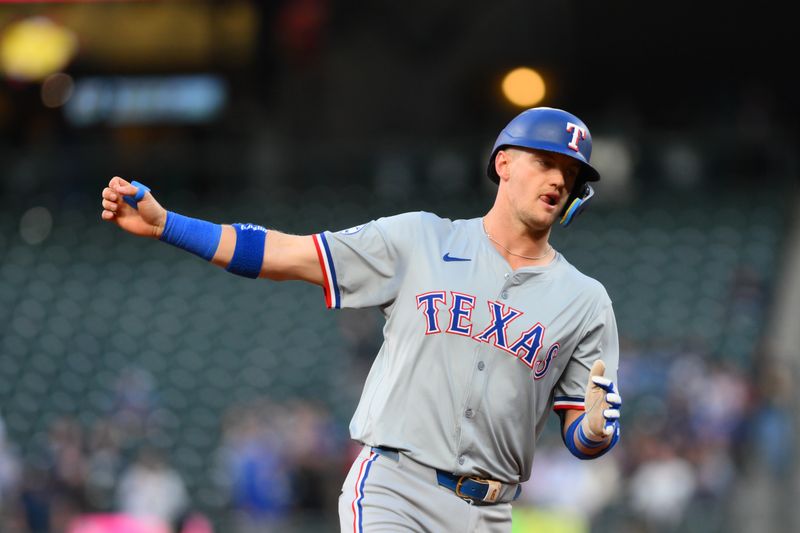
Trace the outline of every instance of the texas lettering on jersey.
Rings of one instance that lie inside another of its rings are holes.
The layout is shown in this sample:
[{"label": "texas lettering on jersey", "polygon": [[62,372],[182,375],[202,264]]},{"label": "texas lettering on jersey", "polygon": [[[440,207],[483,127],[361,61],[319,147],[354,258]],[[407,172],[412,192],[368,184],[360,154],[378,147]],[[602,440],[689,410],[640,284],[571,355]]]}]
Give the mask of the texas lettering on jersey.
[{"label": "texas lettering on jersey", "polygon": [[[513,341],[508,338],[507,329],[510,324],[524,315],[524,313],[500,302],[491,300],[487,301],[491,319],[489,324],[482,330],[474,334],[472,315],[477,300],[475,296],[454,291],[441,291],[424,292],[416,296],[417,309],[421,309],[425,327],[425,335],[432,335],[444,333],[465,336],[479,342],[490,343],[514,356],[533,370],[534,379],[541,379],[547,372],[553,359],[558,355],[559,343],[552,344],[545,353],[544,357],[537,357],[543,346],[546,327],[538,321]],[[449,318],[442,323],[439,316],[440,310],[448,305],[450,301]]]}]

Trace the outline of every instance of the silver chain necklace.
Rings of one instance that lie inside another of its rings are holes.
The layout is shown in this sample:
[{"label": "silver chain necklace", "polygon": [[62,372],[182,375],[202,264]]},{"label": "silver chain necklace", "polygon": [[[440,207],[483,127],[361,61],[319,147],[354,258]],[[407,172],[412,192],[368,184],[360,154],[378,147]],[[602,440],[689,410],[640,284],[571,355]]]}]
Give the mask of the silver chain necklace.
[{"label": "silver chain necklace", "polygon": [[482,224],[484,232],[489,239],[496,244],[502,248],[511,255],[519,257],[530,260],[538,260],[543,258],[550,254],[553,249],[552,245],[548,241],[548,246],[545,252],[538,256],[528,256],[516,253],[513,252],[492,237],[486,229],[484,221],[482,219]]}]

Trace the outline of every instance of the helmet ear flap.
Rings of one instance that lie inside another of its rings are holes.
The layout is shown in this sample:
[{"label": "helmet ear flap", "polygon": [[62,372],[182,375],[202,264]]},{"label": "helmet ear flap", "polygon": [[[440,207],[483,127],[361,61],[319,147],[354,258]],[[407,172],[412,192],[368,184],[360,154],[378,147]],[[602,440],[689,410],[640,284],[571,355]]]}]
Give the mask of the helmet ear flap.
[{"label": "helmet ear flap", "polygon": [[584,183],[574,189],[577,190],[570,196],[562,213],[562,217],[560,221],[561,226],[566,227],[585,209],[589,201],[594,195],[594,190],[588,183]]}]

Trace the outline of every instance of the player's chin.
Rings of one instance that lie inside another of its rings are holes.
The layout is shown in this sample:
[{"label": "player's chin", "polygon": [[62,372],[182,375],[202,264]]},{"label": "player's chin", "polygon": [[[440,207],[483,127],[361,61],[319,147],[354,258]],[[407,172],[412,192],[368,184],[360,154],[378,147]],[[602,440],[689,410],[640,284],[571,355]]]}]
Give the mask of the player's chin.
[{"label": "player's chin", "polygon": [[540,209],[537,210],[536,217],[543,226],[549,227],[556,223],[560,219],[560,215],[562,208],[560,204],[553,205],[541,203],[544,205],[539,205]]},{"label": "player's chin", "polygon": [[553,217],[542,213],[538,213],[527,218],[526,224],[529,229],[534,232],[541,232],[548,231],[556,221]]}]

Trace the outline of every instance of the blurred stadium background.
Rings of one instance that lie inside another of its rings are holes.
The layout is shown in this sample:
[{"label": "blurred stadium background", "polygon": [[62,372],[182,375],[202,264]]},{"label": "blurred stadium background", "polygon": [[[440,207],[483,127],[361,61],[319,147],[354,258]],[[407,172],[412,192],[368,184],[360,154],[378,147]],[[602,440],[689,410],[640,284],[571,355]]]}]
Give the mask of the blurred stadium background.
[{"label": "blurred stadium background", "polygon": [[[595,204],[570,230],[554,230],[555,245],[579,268],[603,281],[615,303],[622,343],[620,382],[625,401],[622,442],[612,454],[589,464],[572,459],[557,438],[554,417],[516,511],[515,532],[791,532],[800,530],[796,428],[800,293],[796,90],[788,81],[793,33],[787,18],[761,12],[751,2],[726,3],[723,10],[694,1],[662,4],[498,1],[490,6],[451,1],[363,3],[326,0],[1,3],[0,8],[0,162],[0,532],[334,532],[339,486],[355,452],[346,428],[380,337],[380,316],[370,312],[326,312],[320,289],[235,278],[171,248],[126,236],[100,220],[100,190],[113,174],[142,180],[168,208],[220,222],[248,220],[297,233],[342,229],[381,215],[426,209],[451,218],[477,217],[490,207],[494,188],[484,176],[485,161],[498,130],[523,106],[546,105],[572,110],[590,124],[596,141],[593,161],[603,174]],[[154,516],[135,525],[124,518]]]}]

